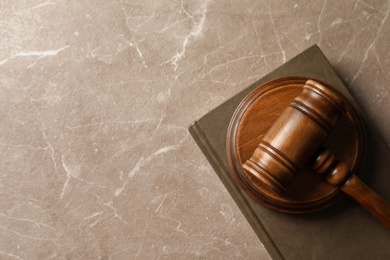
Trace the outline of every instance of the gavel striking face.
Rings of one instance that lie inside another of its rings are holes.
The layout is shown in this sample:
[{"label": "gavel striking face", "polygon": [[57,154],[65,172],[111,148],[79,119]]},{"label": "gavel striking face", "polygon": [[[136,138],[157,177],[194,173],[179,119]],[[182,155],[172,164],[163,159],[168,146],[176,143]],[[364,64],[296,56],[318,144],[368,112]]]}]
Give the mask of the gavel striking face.
[{"label": "gavel striking face", "polygon": [[314,156],[338,119],[346,110],[343,100],[327,88],[316,82],[308,80],[306,83],[301,94],[293,100],[289,106],[269,130],[264,137],[252,157],[242,166],[249,172],[248,177],[252,180],[254,184],[260,182],[271,191],[283,196],[285,190],[285,186],[298,172]]},{"label": "gavel striking face", "polygon": [[349,172],[348,165],[342,162],[336,162],[335,157],[331,152],[321,147],[324,141],[331,131],[336,122],[347,110],[343,98],[327,87],[313,80],[307,80],[300,95],[295,98],[264,136],[260,143],[249,160],[242,165],[247,179],[256,189],[264,190],[277,196],[283,196],[287,186],[303,167],[309,164],[316,173],[325,175],[326,181],[337,186],[367,209],[390,229],[390,205],[358,179],[354,174]]}]

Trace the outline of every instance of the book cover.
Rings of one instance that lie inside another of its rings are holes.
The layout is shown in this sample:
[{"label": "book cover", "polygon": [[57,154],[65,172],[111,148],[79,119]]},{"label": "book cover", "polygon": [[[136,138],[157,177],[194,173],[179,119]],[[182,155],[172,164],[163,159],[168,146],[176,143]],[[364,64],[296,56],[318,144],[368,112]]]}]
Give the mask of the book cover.
[{"label": "book cover", "polygon": [[[226,154],[226,133],[231,118],[235,110],[243,98],[251,91],[263,83],[277,78],[291,76],[301,76],[308,77],[326,82],[340,91],[358,107],[347,89],[321,51],[317,46],[313,46],[308,49],[253,84],[194,122],[189,128],[190,133],[225,186],[273,259],[390,259],[390,232],[363,208],[351,199],[345,196],[333,205],[323,210],[308,214],[296,215],[275,212],[260,205],[246,195],[235,181],[230,171]],[[370,127],[366,126],[367,140],[367,155],[363,171],[359,177],[370,187],[388,201],[390,200],[390,175],[389,171],[390,167],[389,152],[379,136],[375,134]]]}]

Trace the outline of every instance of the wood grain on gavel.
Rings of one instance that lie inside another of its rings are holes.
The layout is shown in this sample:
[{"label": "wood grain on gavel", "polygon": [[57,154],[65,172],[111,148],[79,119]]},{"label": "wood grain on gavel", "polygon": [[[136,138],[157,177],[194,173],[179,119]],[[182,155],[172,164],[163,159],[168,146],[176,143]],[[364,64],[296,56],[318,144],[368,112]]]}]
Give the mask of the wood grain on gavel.
[{"label": "wood grain on gavel", "polygon": [[326,175],[325,179],[331,184],[339,186],[341,190],[357,201],[386,226],[390,229],[390,205],[378,195],[370,189],[355,175],[349,171],[348,165],[342,162],[336,162],[334,156],[327,150],[321,150],[321,146],[335,124],[338,118],[347,112],[347,107],[342,97],[323,85],[313,80],[307,80],[300,95],[294,99],[265,135],[250,159],[243,164],[246,177],[256,189],[282,196],[286,190],[286,186],[297,174],[303,167],[310,163],[315,172]]}]

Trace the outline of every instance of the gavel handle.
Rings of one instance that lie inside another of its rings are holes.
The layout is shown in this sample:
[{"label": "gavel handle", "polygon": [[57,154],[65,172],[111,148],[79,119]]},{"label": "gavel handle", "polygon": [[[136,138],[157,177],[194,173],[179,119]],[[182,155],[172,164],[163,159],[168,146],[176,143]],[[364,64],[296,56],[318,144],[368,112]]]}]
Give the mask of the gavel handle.
[{"label": "gavel handle", "polygon": [[347,194],[364,207],[375,217],[385,225],[390,230],[390,204],[381,197],[362,182],[356,175],[352,174],[352,176],[348,179],[346,183],[340,187],[342,191]]},{"label": "gavel handle", "polygon": [[312,168],[316,173],[325,175],[326,180],[331,184],[339,186],[341,190],[347,194],[364,207],[388,228],[390,229],[390,204],[367,186],[355,175],[350,173],[347,163],[341,162],[335,162],[335,157],[328,149],[323,149],[312,164]]}]

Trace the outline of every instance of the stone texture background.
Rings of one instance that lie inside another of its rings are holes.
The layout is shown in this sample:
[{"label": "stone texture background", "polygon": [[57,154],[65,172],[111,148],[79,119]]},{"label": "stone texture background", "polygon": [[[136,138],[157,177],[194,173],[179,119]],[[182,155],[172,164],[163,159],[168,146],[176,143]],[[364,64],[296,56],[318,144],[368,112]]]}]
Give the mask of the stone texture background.
[{"label": "stone texture background", "polygon": [[239,1],[203,0],[198,1],[102,0],[0,0],[0,249],[0,259],[270,259],[266,251],[188,133],[190,123],[264,75],[313,44],[318,44],[361,105],[369,122],[376,127],[386,143],[390,145],[389,50],[390,31],[389,20],[390,1],[378,0],[307,1],[301,0]]}]

